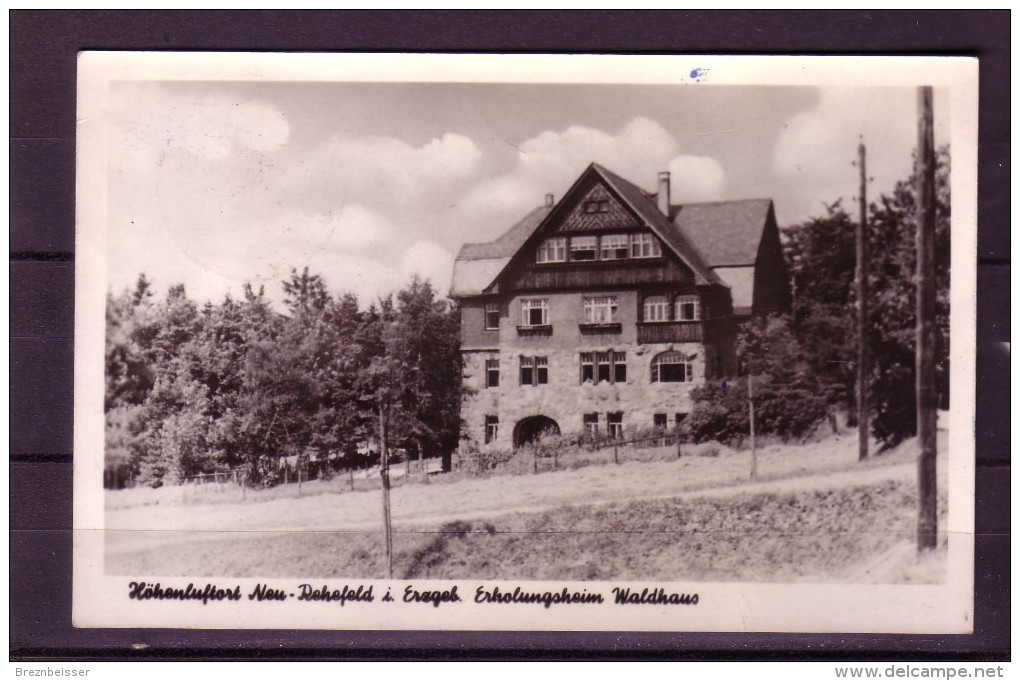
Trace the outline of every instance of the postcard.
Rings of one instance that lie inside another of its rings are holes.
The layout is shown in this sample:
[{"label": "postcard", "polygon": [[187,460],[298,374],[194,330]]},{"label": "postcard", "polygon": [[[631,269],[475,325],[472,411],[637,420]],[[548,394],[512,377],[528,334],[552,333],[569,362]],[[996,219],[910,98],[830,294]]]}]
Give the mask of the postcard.
[{"label": "postcard", "polygon": [[76,627],[387,630],[966,633],[973,630],[975,300],[977,185],[977,61],[963,58],[867,57],[179,53],[84,52],[79,57],[76,278],[73,620]]}]

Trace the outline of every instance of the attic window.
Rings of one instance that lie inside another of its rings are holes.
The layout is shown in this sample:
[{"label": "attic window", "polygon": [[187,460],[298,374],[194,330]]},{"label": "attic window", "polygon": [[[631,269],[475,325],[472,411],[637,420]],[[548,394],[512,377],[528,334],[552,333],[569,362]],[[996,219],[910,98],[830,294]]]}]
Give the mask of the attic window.
[{"label": "attic window", "polygon": [[598,247],[598,237],[594,236],[580,236],[571,238],[570,245],[570,259],[573,261],[595,261]]},{"label": "attic window", "polygon": [[584,202],[583,207],[584,212],[589,214],[598,213],[606,213],[609,209],[609,202],[606,198],[601,200],[590,200]]},{"label": "attic window", "polygon": [[566,262],[566,247],[567,239],[563,237],[552,237],[544,240],[537,250],[537,255],[536,259],[538,263]]},{"label": "attic window", "polygon": [[661,257],[661,247],[660,243],[656,237],[649,233],[639,233],[631,236],[631,257],[636,258],[640,258]]},{"label": "attic window", "polygon": [[625,234],[612,234],[601,237],[600,258],[603,260],[626,259],[629,254],[629,237]]}]

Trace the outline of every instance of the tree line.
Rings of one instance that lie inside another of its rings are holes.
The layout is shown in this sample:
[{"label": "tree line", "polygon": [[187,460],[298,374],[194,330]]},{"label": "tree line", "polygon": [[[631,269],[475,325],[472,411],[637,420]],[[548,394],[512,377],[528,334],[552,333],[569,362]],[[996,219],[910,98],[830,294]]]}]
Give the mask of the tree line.
[{"label": "tree line", "polygon": [[[855,223],[840,200],[826,206],[825,215],[783,229],[782,238],[794,296],[790,315],[754,320],[741,329],[737,347],[742,376],[753,375],[757,430],[787,438],[803,437],[839,412],[847,413],[854,424],[857,328],[855,318]],[[913,177],[898,182],[892,191],[867,206],[869,321],[865,340],[871,360],[867,380],[871,409],[871,433],[884,449],[893,447],[916,433],[914,348],[916,319],[915,244],[916,184]],[[949,407],[950,155],[948,146],[938,151],[936,162],[936,221],[935,244],[936,280],[936,387],[940,409]],[[737,441],[748,435],[748,398],[746,379],[698,388],[688,426],[695,440]]]},{"label": "tree line", "polygon": [[458,442],[460,394],[459,313],[449,301],[439,298],[430,283],[416,278],[395,294],[381,298],[362,311],[354,294],[331,295],[322,278],[303,269],[283,283],[285,311],[276,312],[262,289],[246,284],[242,300],[226,296],[221,303],[200,305],[188,297],[183,285],[173,285],[160,297],[143,273],[132,289],[108,295],[106,317],[106,468],[143,485],[176,484],[191,474],[241,470],[249,484],[266,485],[277,483],[279,456],[328,461],[332,467],[360,467],[378,457],[380,420],[385,419],[389,442],[418,457],[443,456],[445,465]]}]

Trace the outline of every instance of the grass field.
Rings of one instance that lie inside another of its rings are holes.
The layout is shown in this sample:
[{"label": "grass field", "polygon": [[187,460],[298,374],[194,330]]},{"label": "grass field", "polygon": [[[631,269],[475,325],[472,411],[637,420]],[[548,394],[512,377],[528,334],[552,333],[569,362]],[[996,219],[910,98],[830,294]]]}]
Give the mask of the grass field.
[{"label": "grass field", "polygon": [[[909,542],[915,517],[913,443],[863,464],[856,462],[856,442],[850,436],[797,447],[771,447],[759,455],[759,480],[748,481],[749,454],[727,450],[716,457],[690,457],[590,466],[541,474],[444,481],[438,484],[409,484],[393,491],[396,577],[605,580],[614,579],[779,581],[928,582],[941,580],[944,561],[935,558],[920,566],[902,547]],[[307,484],[303,496],[253,495],[244,503],[221,500],[207,504],[175,501],[172,490],[133,490],[107,495],[107,571],[114,574],[264,577],[381,577],[385,574],[379,490],[330,492],[325,482],[318,491]]]}]

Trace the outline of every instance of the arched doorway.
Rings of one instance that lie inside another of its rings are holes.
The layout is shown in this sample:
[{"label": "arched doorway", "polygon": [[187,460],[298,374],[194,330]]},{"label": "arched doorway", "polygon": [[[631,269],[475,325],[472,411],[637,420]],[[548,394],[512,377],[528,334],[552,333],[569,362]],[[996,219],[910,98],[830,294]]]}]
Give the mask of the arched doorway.
[{"label": "arched doorway", "polygon": [[525,418],[519,421],[514,428],[513,437],[513,445],[515,449],[534,441],[545,435],[560,435],[560,430],[558,424],[552,419],[546,416],[539,415]]}]

